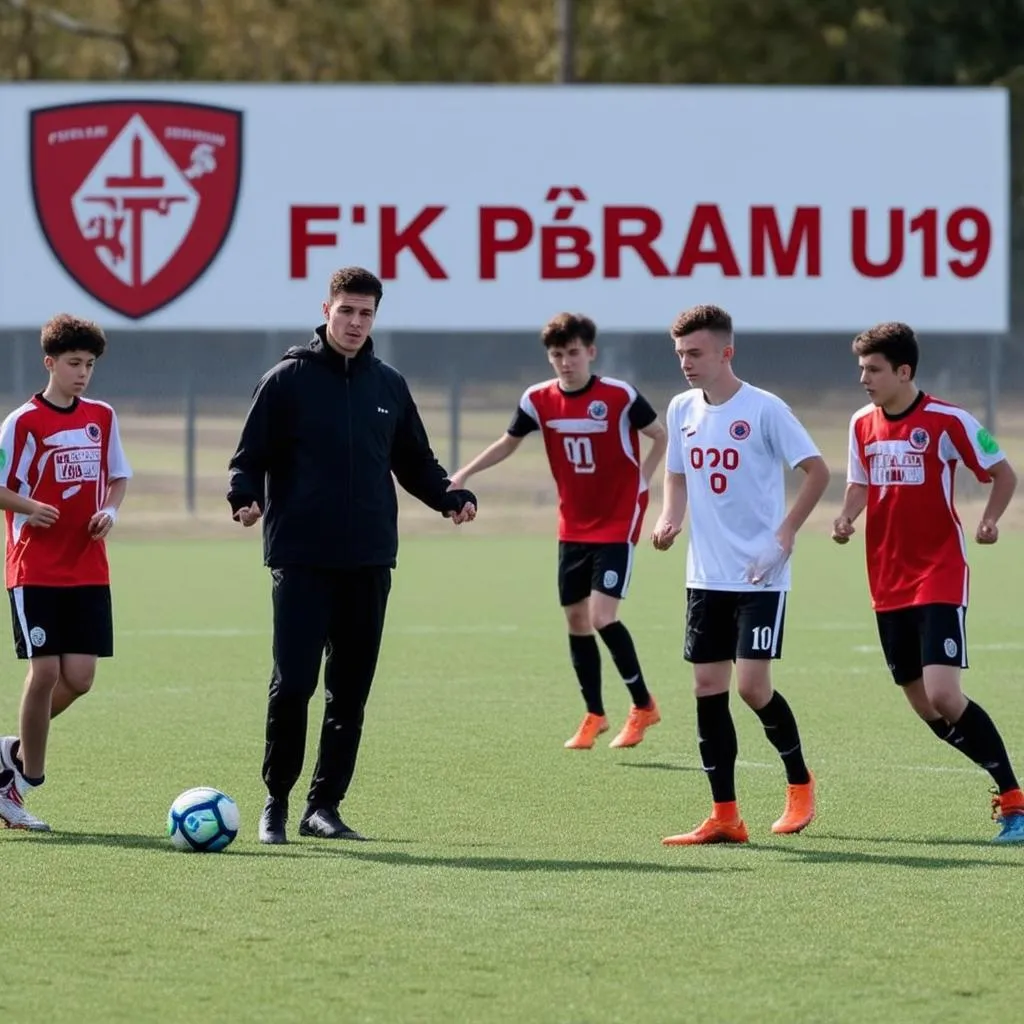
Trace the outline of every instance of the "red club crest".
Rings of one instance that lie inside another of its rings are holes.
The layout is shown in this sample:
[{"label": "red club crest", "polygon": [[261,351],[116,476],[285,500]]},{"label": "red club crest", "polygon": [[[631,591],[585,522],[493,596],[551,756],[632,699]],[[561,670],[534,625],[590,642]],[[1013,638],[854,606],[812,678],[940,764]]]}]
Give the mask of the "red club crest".
[{"label": "red club crest", "polygon": [[243,112],[201,104],[140,100],[117,100],[48,107],[30,112],[31,181],[37,218],[52,251],[69,275],[95,299],[128,318],[141,319],[178,298],[203,275],[224,245],[234,216],[240,188]]}]

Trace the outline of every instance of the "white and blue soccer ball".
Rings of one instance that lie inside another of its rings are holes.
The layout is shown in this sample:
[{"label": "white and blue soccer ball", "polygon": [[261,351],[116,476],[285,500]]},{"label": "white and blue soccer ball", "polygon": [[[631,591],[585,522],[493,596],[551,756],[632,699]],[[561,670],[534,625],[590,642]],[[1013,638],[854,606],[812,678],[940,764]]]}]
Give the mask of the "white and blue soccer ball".
[{"label": "white and blue soccer ball", "polygon": [[187,852],[218,852],[227,848],[237,835],[240,823],[239,811],[235,801],[219,790],[207,786],[186,790],[173,801],[168,814],[167,833],[173,846]]}]

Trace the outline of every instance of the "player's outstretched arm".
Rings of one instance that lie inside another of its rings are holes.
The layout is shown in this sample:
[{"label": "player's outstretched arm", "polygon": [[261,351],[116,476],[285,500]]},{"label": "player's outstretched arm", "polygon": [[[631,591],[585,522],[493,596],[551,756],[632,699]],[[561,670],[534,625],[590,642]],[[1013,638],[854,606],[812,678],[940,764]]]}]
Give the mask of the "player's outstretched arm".
[{"label": "player's outstretched arm", "polygon": [[865,509],[868,497],[868,485],[854,482],[849,482],[846,488],[843,505],[833,524],[832,539],[838,544],[846,544],[855,531],[854,522]]},{"label": "player's outstretched arm", "polygon": [[1005,459],[988,468],[988,473],[992,479],[992,487],[976,533],[976,541],[981,544],[994,544],[998,539],[998,522],[1006,510],[1017,487],[1017,476],[1010,462]]},{"label": "player's outstretched arm", "polygon": [[661,513],[652,532],[652,543],[656,550],[664,551],[671,547],[675,539],[681,532],[687,504],[687,489],[685,475],[672,472],[666,468],[664,475],[663,503]]},{"label": "player's outstretched arm", "polygon": [[643,479],[649,483],[653,480],[655,474],[665,454],[668,444],[668,434],[660,420],[657,419],[639,432],[651,439],[652,444],[642,464],[641,471]]},{"label": "player's outstretched arm", "polygon": [[451,475],[451,489],[460,489],[464,487],[466,482],[471,476],[497,465],[512,455],[521,445],[523,438],[507,433],[477,455],[473,459]]}]

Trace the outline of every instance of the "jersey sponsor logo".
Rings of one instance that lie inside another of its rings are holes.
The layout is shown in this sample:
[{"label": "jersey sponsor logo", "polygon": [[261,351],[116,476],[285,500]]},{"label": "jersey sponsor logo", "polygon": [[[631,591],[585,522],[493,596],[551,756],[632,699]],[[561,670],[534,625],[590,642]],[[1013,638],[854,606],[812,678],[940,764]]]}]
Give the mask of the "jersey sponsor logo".
[{"label": "jersey sponsor logo", "polygon": [[0,470],[4,469],[7,464],[7,454],[6,449],[0,448]]},{"label": "jersey sponsor logo", "polygon": [[996,454],[999,450],[999,444],[992,434],[984,428],[980,428],[976,435],[976,440],[980,449],[987,454]]},{"label": "jersey sponsor logo", "polygon": [[917,451],[922,451],[926,450],[930,441],[930,437],[928,433],[924,428],[916,427],[911,432],[909,438],[909,443],[912,448]]},{"label": "jersey sponsor logo", "polygon": [[67,273],[93,298],[126,317],[139,319],[173,302],[201,278],[220,252],[234,217],[241,179],[242,111],[201,104],[142,99],[119,99],[45,107],[30,112],[30,172],[36,217],[52,251]]},{"label": "jersey sponsor logo", "polygon": [[97,447],[86,449],[66,449],[55,452],[53,458],[55,480],[59,483],[68,483],[94,480],[98,480],[100,475],[101,452]]},{"label": "jersey sponsor logo", "polygon": [[102,436],[101,428],[95,423],[88,423],[85,429],[86,435],[90,441],[96,444],[100,443]]},{"label": "jersey sponsor logo", "polygon": [[592,400],[589,405],[587,412],[590,417],[596,420],[604,420],[608,414],[608,408],[606,403],[601,400]]},{"label": "jersey sponsor logo", "polygon": [[865,448],[868,463],[870,484],[881,487],[909,485],[922,485],[925,481],[925,464],[923,452],[913,450],[910,440],[886,440],[869,443]]},{"label": "jersey sponsor logo", "polygon": [[558,418],[545,421],[544,427],[559,434],[584,434],[607,433],[610,425],[605,421],[597,421],[586,418]]},{"label": "jersey sponsor logo", "polygon": [[743,420],[737,420],[732,423],[729,428],[729,434],[733,439],[738,441],[747,439],[751,432],[750,424]]}]

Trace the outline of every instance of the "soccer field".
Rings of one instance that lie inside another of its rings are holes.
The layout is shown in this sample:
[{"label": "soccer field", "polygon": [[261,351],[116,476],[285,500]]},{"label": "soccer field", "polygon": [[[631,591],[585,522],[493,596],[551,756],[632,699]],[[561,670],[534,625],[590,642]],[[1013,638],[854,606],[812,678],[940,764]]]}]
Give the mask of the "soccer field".
[{"label": "soccer field", "polygon": [[[783,772],[754,715],[733,698],[740,741],[739,800],[752,835],[750,847],[664,848],[660,837],[698,824],[711,800],[697,757],[689,669],[680,660],[684,546],[664,556],[642,547],[624,613],[664,719],[636,749],[582,752],[561,749],[582,714],[554,589],[555,541],[546,537],[501,538],[452,533],[404,540],[357,776],[342,815],[376,841],[359,845],[296,838],[301,790],[293,801],[290,845],[267,849],[256,842],[269,637],[269,581],[253,534],[239,540],[112,543],[118,656],[101,667],[95,692],[53,727],[47,785],[31,806],[57,829],[52,835],[0,833],[7,949],[0,971],[0,1016],[12,1022],[287,1021],[420,1022],[749,1022],[757,1024],[978,1021],[1015,1017],[1020,849],[992,847],[986,777],[914,720],[884,670],[867,601],[861,534],[844,550],[817,534],[800,538],[778,685],[797,713],[809,762],[819,779],[819,818],[804,835],[780,839],[768,831],[783,802]],[[1019,698],[1019,584],[1024,542],[1010,535],[993,549],[971,548],[975,566],[968,692],[991,712],[1024,767],[1024,708]],[[221,787],[241,805],[242,833],[223,855],[173,852],[162,831],[173,796],[196,784]],[[6,641],[0,648],[0,727],[13,728],[22,673]],[[606,656],[604,691],[614,731],[628,709],[625,692]],[[323,704],[313,701],[309,772]]]}]

